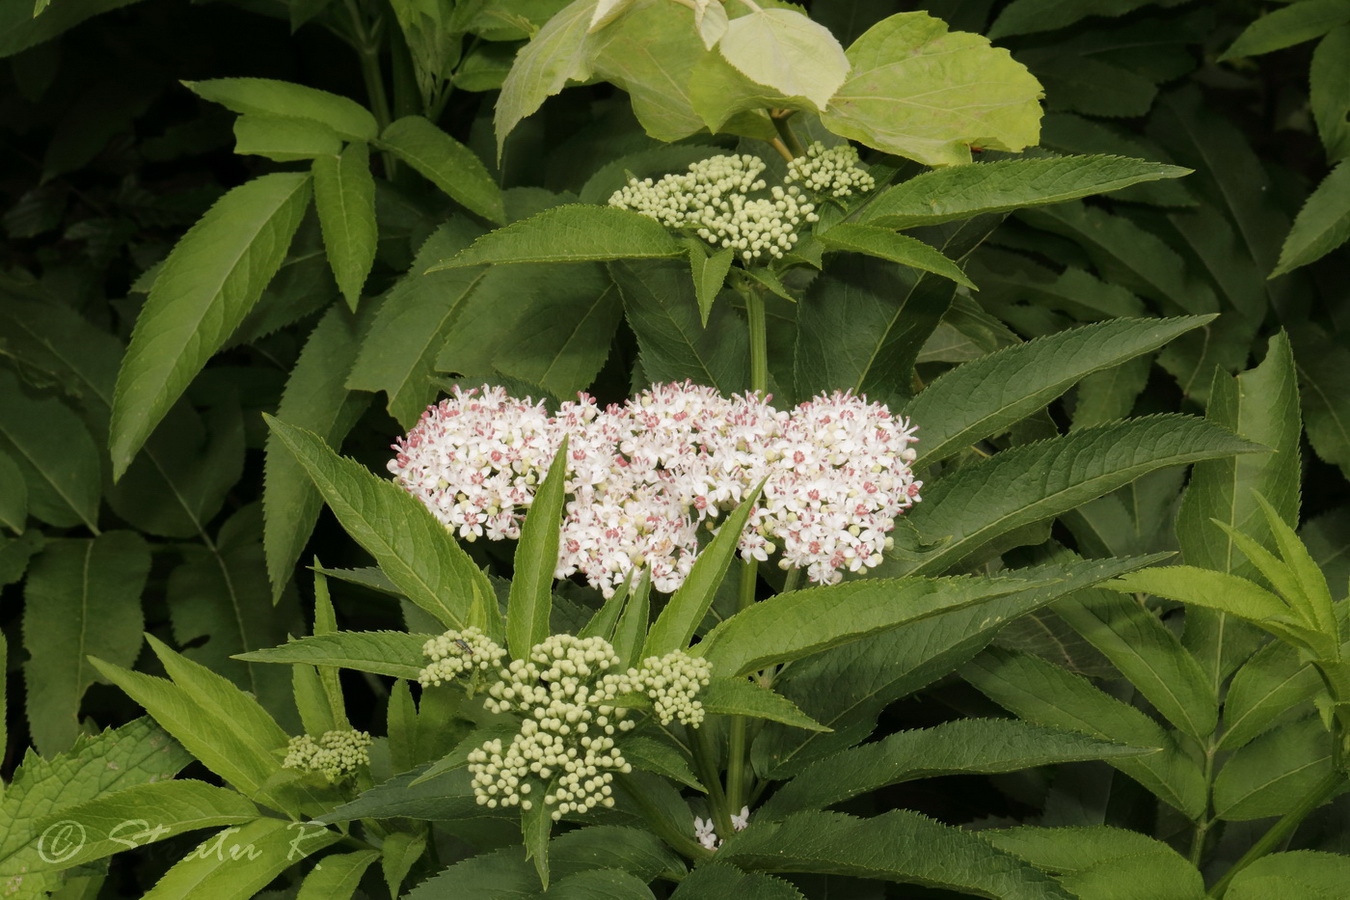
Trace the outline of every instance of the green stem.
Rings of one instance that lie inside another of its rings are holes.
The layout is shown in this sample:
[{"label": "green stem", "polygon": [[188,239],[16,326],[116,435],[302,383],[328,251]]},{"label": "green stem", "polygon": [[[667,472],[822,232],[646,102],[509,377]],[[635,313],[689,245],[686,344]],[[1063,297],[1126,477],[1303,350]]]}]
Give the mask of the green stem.
[{"label": "green stem", "polygon": [[691,729],[693,736],[693,757],[698,775],[708,792],[708,800],[717,832],[724,837],[733,832],[727,801],[715,766],[716,750],[713,745],[708,724],[705,720],[703,727]]},{"label": "green stem", "polygon": [[669,846],[685,856],[695,860],[710,857],[713,852],[706,849],[690,835],[684,833],[673,827],[669,819],[649,800],[644,792],[626,775],[616,773],[615,777],[625,791],[635,802],[647,823]]},{"label": "green stem", "polygon": [[750,372],[750,390],[762,394],[767,393],[768,383],[767,342],[767,330],[764,300],[757,286],[751,282],[741,292],[745,300],[749,330]]},{"label": "green stem", "polygon": [[[748,743],[748,719],[743,716],[733,716],[730,723],[728,765],[726,783],[726,800],[729,814],[738,814],[747,803]],[[757,580],[757,564],[752,560],[742,562],[738,607],[738,611],[746,609],[754,603],[755,591]]]},{"label": "green stem", "polygon": [[1271,827],[1228,871],[1210,890],[1209,896],[1218,900],[1224,896],[1233,878],[1246,867],[1279,847],[1294,831],[1308,814],[1338,793],[1345,785],[1345,774],[1334,770],[1313,786],[1297,804]]},{"label": "green stem", "polygon": [[792,112],[781,115],[771,115],[771,119],[781,140],[791,155],[789,160],[805,155],[805,150],[800,141],[793,132],[789,123]]},{"label": "green stem", "polygon": [[[368,28],[366,20],[355,0],[347,0],[346,7],[351,27],[350,42],[358,57],[363,80],[372,111],[381,133],[392,120],[389,101],[379,63],[380,49],[378,24]],[[386,176],[392,178],[397,170],[397,162],[392,153],[384,151],[382,157]]]},{"label": "green stem", "polygon": [[1198,869],[1201,865],[1206,837],[1214,822],[1210,809],[1211,804],[1214,761],[1216,750],[1216,742],[1212,733],[1201,748],[1205,758],[1203,772],[1206,794],[1206,806],[1201,820],[1195,823],[1193,837],[1189,855],[1190,862]]},{"label": "green stem", "polygon": [[787,570],[785,581],[783,589],[783,593],[798,590],[802,576],[802,569],[798,567],[794,567]]}]

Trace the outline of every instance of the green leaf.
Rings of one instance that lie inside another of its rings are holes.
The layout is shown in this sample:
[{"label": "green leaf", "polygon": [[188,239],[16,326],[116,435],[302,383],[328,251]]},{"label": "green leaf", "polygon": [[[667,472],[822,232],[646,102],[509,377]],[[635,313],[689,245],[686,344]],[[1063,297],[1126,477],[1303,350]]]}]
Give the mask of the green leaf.
[{"label": "green leaf", "polygon": [[[600,637],[613,644],[615,627],[624,608],[635,578],[640,577],[636,571],[630,571],[628,577],[591,617],[586,624],[576,635],[581,638]],[[642,629],[645,637],[645,621]]]},{"label": "green leaf", "polygon": [[995,846],[1019,857],[1044,870],[1068,874],[1088,871],[1100,864],[1128,858],[1146,858],[1181,857],[1169,845],[1139,832],[1111,826],[1063,827],[1044,827],[1023,825],[1011,828],[986,830],[980,833]]},{"label": "green leaf", "polygon": [[1203,876],[1190,862],[1174,852],[1158,852],[1140,856],[1123,857],[1099,863],[1085,870],[1061,877],[1061,884],[1082,900],[1132,900],[1140,896],[1147,896],[1154,900],[1207,900]]},{"label": "green leaf", "polygon": [[682,246],[655,220],[640,213],[615,207],[568,204],[548,209],[532,217],[496,230],[481,237],[470,247],[432,267],[429,271],[475,265],[542,262],[555,263],[647,258],[662,258],[683,255]]},{"label": "green leaf", "polygon": [[506,618],[508,649],[513,659],[526,659],[534,646],[548,637],[553,584],[557,568],[560,525],[566,495],[565,486],[568,464],[568,441],[565,435],[543,481],[538,488],[523,524],[515,555]]},{"label": "green leaf", "polygon": [[[22,473],[28,496],[28,512],[36,518],[58,527],[84,526],[96,534],[102,476],[98,449],[84,424],[72,410],[56,397],[32,398],[24,391],[16,377],[7,370],[0,370],[0,448]],[[60,453],[52,452],[52,435],[60,435]]]},{"label": "green leaf", "polygon": [[281,646],[238,654],[235,658],[255,662],[298,664],[339,667],[415,681],[426,663],[422,647],[433,635],[388,631],[348,632],[344,631],[296,638]]},{"label": "green leaf", "polygon": [[[64,869],[85,865],[113,854],[202,828],[242,824],[259,818],[259,809],[236,791],[191,780],[176,780],[135,785],[44,816],[32,827],[36,837],[18,852],[26,854],[32,848],[38,860],[29,867],[33,871]],[[57,860],[42,852],[41,836],[64,819],[77,822],[84,836],[84,843],[70,856]]]},{"label": "green leaf", "polygon": [[861,211],[859,220],[867,224],[899,229],[963,219],[978,215],[1052,204],[1096,194],[1111,192],[1138,183],[1184,176],[1191,171],[1181,167],[1116,156],[1094,155],[1041,159],[1016,159],[939,169],[923,173],[881,193]]},{"label": "green leaf", "polygon": [[420,502],[391,482],[377,477],[355,461],[339,456],[313,434],[267,416],[272,431],[303,466],[338,519],[351,536],[376,558],[382,570],[410,601],[435,616],[446,628],[462,628],[472,624],[487,625],[487,604],[497,603],[490,583],[445,528]]},{"label": "green leaf", "polygon": [[1272,853],[1254,861],[1235,876],[1225,896],[1229,900],[1262,900],[1273,896],[1306,897],[1312,900],[1338,897],[1350,877],[1350,863],[1343,854],[1303,850]]},{"label": "green leaf", "polygon": [[1315,715],[1270,731],[1238,749],[1229,757],[1214,780],[1213,801],[1215,816],[1230,821],[1243,821],[1282,815],[1296,808],[1316,785],[1334,773],[1331,755],[1333,736],[1326,731],[1319,716]]},{"label": "green leaf", "polygon": [[[369,403],[369,397],[345,389],[346,363],[358,354],[355,321],[340,304],[333,304],[312,331],[291,371],[277,413],[278,418],[313,432],[330,445],[339,445]],[[278,439],[268,433],[264,466],[263,507],[265,526],[263,540],[273,602],[279,599],[312,533],[322,503],[320,495],[293,456],[280,448]]]},{"label": "green leaf", "polygon": [[707,789],[699,782],[692,771],[688,757],[667,742],[651,737],[637,735],[623,738],[618,745],[626,760],[636,768],[673,780],[705,793]]},{"label": "green leaf", "polygon": [[1213,685],[1195,658],[1183,648],[1179,639],[1149,609],[1118,593],[1097,589],[1074,594],[1058,602],[1054,607],[1055,613],[1106,656],[1126,678],[1167,720],[1184,733],[1200,741],[1209,737],[1217,725],[1218,699]]},{"label": "green leaf", "polygon": [[778,823],[752,823],[748,829],[727,839],[717,857],[749,870],[834,874],[910,883],[1014,900],[1067,900],[1071,896],[1060,889],[1051,877],[988,844],[979,836],[935,821],[908,810],[894,810],[865,820],[831,812],[801,812]]},{"label": "green leaf", "polygon": [[686,266],[674,262],[618,263],[607,266],[622,298],[627,321],[637,338],[643,374],[652,383],[690,380],[717,388],[723,395],[743,390],[749,386],[748,331],[744,318],[727,304],[716,305],[710,312],[706,327],[701,323],[695,291]]},{"label": "green leaf", "polygon": [[981,546],[1030,525],[1074,509],[1160,468],[1256,450],[1255,446],[1200,418],[1177,415],[1158,415],[1076,431],[1063,436],[1006,450],[983,462],[952,473],[924,491],[925,499],[906,516],[926,545],[947,537],[947,541],[931,553],[902,560],[886,570],[897,574],[941,571],[976,552]]},{"label": "green leaf", "polygon": [[203,99],[218,103],[237,113],[307,119],[327,126],[349,141],[369,141],[375,138],[377,130],[376,120],[364,107],[345,97],[302,85],[269,79],[253,78],[223,78],[204,81],[182,83]]},{"label": "green leaf", "polygon": [[454,218],[436,230],[422,245],[410,270],[380,301],[375,316],[364,336],[345,383],[348,390],[383,391],[388,395],[388,410],[406,429],[411,427],[437,394],[433,379],[437,355],[462,313],[461,306],[486,282],[485,270],[476,268],[427,274],[425,270],[437,259],[464,248],[480,231],[464,219]]},{"label": "green leaf", "polygon": [[757,821],[775,820],[801,810],[825,808],[870,791],[916,779],[956,774],[1011,772],[1030,767],[1067,762],[1135,756],[1150,752],[1006,719],[964,719],[925,729],[899,732],[875,742],[826,757],[804,768],[756,811]]},{"label": "green leaf", "polygon": [[35,4],[12,0],[0,7],[0,58],[9,57],[58,36],[91,16],[132,4],[138,0],[87,0],[78,4],[57,3],[55,7],[44,10],[41,16],[34,16]]},{"label": "green leaf", "polygon": [[369,151],[366,143],[354,142],[338,155],[325,154],[315,159],[312,167],[315,206],[321,227],[328,259],[338,285],[349,306],[354,312],[375,258],[378,230],[376,222],[375,185],[369,166]]},{"label": "green leaf", "polygon": [[1350,26],[1342,25],[1332,31],[1319,42],[1314,52],[1309,74],[1309,102],[1321,141],[1329,161],[1334,163],[1344,160],[1350,152],[1350,97],[1340,88],[1350,77]]},{"label": "green leaf", "polygon": [[781,593],[760,602],[719,623],[690,653],[707,658],[721,677],[751,673],[775,664],[814,654],[869,634],[1052,582],[1049,577],[1029,582],[1016,577],[988,577],[960,576],[943,578],[871,579]]},{"label": "green leaf", "polygon": [[702,325],[706,329],[713,304],[726,279],[734,258],[734,250],[728,247],[711,254],[707,254],[707,245],[700,241],[688,239],[689,257]]},{"label": "green leaf", "polygon": [[630,593],[615,627],[611,642],[616,654],[625,668],[637,665],[642,656],[643,645],[647,638],[650,621],[650,593],[651,583],[650,570],[644,566],[636,586]]},{"label": "green leaf", "polygon": [[336,155],[342,152],[342,140],[333,129],[324,124],[310,119],[254,114],[239,116],[234,123],[235,153],[241,155],[258,155],[280,163],[314,159],[327,155]]},{"label": "green leaf", "polygon": [[501,190],[482,162],[472,151],[423,117],[405,116],[386,127],[376,145],[390,152],[411,166],[466,209],[494,223],[504,223],[506,219]]},{"label": "green leaf", "polygon": [[574,0],[546,23],[526,46],[517,53],[514,63],[504,82],[495,108],[494,127],[497,139],[497,155],[500,160],[505,139],[520,121],[538,110],[546,98],[558,93],[571,80],[581,81],[590,77],[592,52],[599,36],[588,31],[598,0]]},{"label": "green leaf", "polygon": [[[762,488],[762,484],[747,495],[736,508],[724,518],[711,542],[700,551],[690,571],[649,629],[641,657],[660,656],[686,648],[709,609],[730,567],[746,524],[760,497]],[[743,670],[728,674],[744,674]],[[755,565],[752,561],[743,565]]]},{"label": "green leaf", "polygon": [[1206,783],[1198,764],[1182,751],[1162,727],[1143,712],[1101,691],[1083,678],[1034,656],[990,650],[963,669],[961,674],[981,692],[1020,717],[1035,724],[1084,734],[1098,739],[1138,747],[1157,747],[1161,752],[1141,757],[1109,759],[1109,763],[1196,822],[1205,813]]},{"label": "green leaf", "polygon": [[259,177],[226,193],[177,243],[159,273],[138,319],[119,374],[113,405],[110,442],[114,476],[119,478],[155,427],[209,358],[226,340],[250,310],[281,265],[309,198],[309,176],[290,173],[278,173]]},{"label": "green leaf", "polygon": [[655,900],[655,896],[644,880],[623,871],[612,869],[593,869],[579,872],[554,881],[551,887],[539,897],[543,900]]},{"label": "green leaf", "polygon": [[355,894],[365,870],[382,855],[378,850],[360,850],[351,853],[327,855],[305,878],[296,896],[296,900],[348,900]]},{"label": "green leaf", "polygon": [[754,8],[750,14],[731,19],[717,47],[723,58],[755,83],[771,87],[787,97],[798,96],[810,99],[817,110],[824,108],[838,89],[843,86],[850,70],[850,60],[828,29],[812,21],[801,12],[792,9]]},{"label": "green leaf", "polygon": [[25,665],[28,715],[33,742],[47,757],[70,748],[80,731],[79,714],[83,694],[97,678],[86,657],[94,656],[117,665],[132,666],[140,650],[142,625],[141,596],[151,565],[150,549],[139,533],[112,530],[92,539],[61,539],[49,543],[31,565],[25,587],[23,632],[29,659]]},{"label": "green leaf", "polygon": [[1350,237],[1350,165],[1340,163],[1332,170],[1308,198],[1295,220],[1280,252],[1279,261],[1270,277],[1282,275],[1318,259],[1345,243]]},{"label": "green leaf", "polygon": [[1323,687],[1315,669],[1300,659],[1296,649],[1285,643],[1276,641],[1268,644],[1245,662],[1232,678],[1224,702],[1224,730],[1218,749],[1231,750],[1240,747],[1265,732],[1292,713],[1306,712],[1310,701]]},{"label": "green leaf", "polygon": [[768,720],[812,731],[827,731],[831,730],[805,714],[791,701],[769,688],[742,677],[715,677],[700,693],[698,698],[708,713],[727,715],[736,715]]},{"label": "green leaf", "polygon": [[28,513],[28,492],[23,473],[8,455],[0,451],[0,524],[8,527],[18,534],[23,533]]},{"label": "green leaf", "polygon": [[469,772],[461,766],[419,783],[417,779],[425,774],[420,770],[401,774],[363,793],[357,798],[318,817],[317,821],[332,823],[351,821],[360,818],[382,819],[391,818],[410,818],[437,821],[451,821],[460,819],[517,817],[515,811],[491,810],[476,803]]},{"label": "green leaf", "polygon": [[904,414],[920,426],[919,459],[928,464],[940,461],[960,449],[979,440],[998,435],[1041,408],[1090,373],[1100,372],[1161,346],[1178,336],[1209,321],[1213,317],[1185,317],[1170,319],[1116,319],[1066,330],[1006,348],[943,373],[903,409]]},{"label": "green leaf", "polygon": [[1301,0],[1262,16],[1248,26],[1218,59],[1223,60],[1260,55],[1278,50],[1316,38],[1350,21],[1350,10],[1342,0]]},{"label": "green leaf", "polygon": [[986,37],[962,32],[948,32],[946,23],[921,12],[895,14],[870,27],[846,52],[853,71],[832,99],[820,122],[831,131],[878,149],[934,166],[970,163],[970,145],[1015,152],[1038,141],[1041,85],[1003,49],[991,47]]},{"label": "green leaf", "polygon": [[543,888],[547,891],[549,884],[549,838],[553,822],[551,809],[542,802],[535,802],[530,809],[521,812],[521,829],[527,859],[533,859],[535,869]]},{"label": "green leaf", "polygon": [[1330,338],[1316,326],[1305,325],[1293,333],[1297,348],[1296,360],[1307,435],[1312,446],[1319,458],[1340,468],[1343,475],[1350,477],[1350,393],[1340,389],[1340,376],[1350,364],[1350,350],[1344,346],[1344,341]]},{"label": "green leaf", "polygon": [[148,900],[184,900],[205,896],[220,900],[247,900],[297,861],[342,839],[341,833],[304,823],[272,818],[260,818],[246,824],[227,828],[206,839],[166,872],[144,897]]},{"label": "green leaf", "polygon": [[401,884],[414,864],[421,858],[427,848],[427,826],[419,824],[416,832],[398,831],[387,836],[380,849],[381,866],[391,898],[399,896]]},{"label": "green leaf", "polygon": [[1070,3],[1063,0],[1013,0],[989,28],[989,36],[996,39],[1012,35],[1035,33],[1058,29],[1092,16],[1121,16],[1141,7],[1158,4],[1170,0],[1074,0]]},{"label": "green leaf", "polygon": [[887,228],[844,223],[835,226],[817,237],[829,250],[854,252],[887,260],[941,276],[975,290],[975,286],[964,274],[956,264],[929,245],[917,239],[895,233]]},{"label": "green leaf", "polygon": [[737,898],[741,900],[804,900],[804,896],[789,882],[760,873],[745,872],[732,865],[713,861],[701,864],[682,880],[670,896],[672,900],[700,900],[712,897]]}]

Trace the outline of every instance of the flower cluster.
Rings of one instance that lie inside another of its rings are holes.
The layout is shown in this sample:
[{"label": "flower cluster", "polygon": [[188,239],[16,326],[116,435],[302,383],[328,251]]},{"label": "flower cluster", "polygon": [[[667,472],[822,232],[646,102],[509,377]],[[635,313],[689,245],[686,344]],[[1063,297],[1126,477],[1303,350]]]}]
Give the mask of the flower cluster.
[{"label": "flower cluster", "polygon": [[636,569],[649,568],[654,588],[671,593],[683,583],[697,554],[699,526],[711,528],[764,481],[764,489],[738,544],[743,558],[764,560],[781,549],[780,566],[805,569],[812,582],[833,583],[880,562],[897,515],[922,498],[912,472],[914,429],[883,406],[846,393],[822,394],[789,411],[777,410],[755,393],[723,399],[713,389],[685,384],[657,385],[625,403],[602,409],[586,394],[549,416],[541,403],[515,400],[498,388],[461,390],[426,411],[418,425],[394,446],[398,454],[388,466],[397,481],[461,537],[516,538],[539,483],[565,435],[568,439],[567,504],[561,533],[556,578],[579,573],[608,598]]},{"label": "flower cluster", "polygon": [[[717,836],[712,818],[705,820],[696,816],[694,820],[695,832],[695,837],[704,848],[710,850],[717,850],[723,841]],[[748,827],[749,807],[743,807],[739,815],[730,816],[733,829],[738,832]]]},{"label": "flower cluster", "polygon": [[[538,801],[550,807],[554,821],[569,813],[583,813],[599,805],[611,806],[613,773],[632,771],[615,744],[615,735],[636,726],[624,705],[634,693],[649,699],[663,725],[675,719],[694,727],[701,723],[704,711],[695,694],[710,682],[711,664],[679,652],[646,659],[640,667],[618,672],[620,661],[607,640],[558,634],[534,646],[526,660],[514,660],[498,671],[499,678],[490,685],[483,703],[490,712],[522,715],[521,728],[508,744],[495,738],[469,754],[468,761],[477,803],[491,807],[516,805],[528,811]],[[475,628],[450,632],[427,643],[425,653],[434,660],[420,676],[424,684],[446,672],[443,662],[452,656],[467,659],[468,632],[481,639]],[[500,648],[484,638],[476,642],[474,651],[502,658]]]},{"label": "flower cluster", "polygon": [[431,661],[419,675],[419,682],[424,686],[439,685],[443,682],[450,681],[462,673],[477,671],[486,673],[498,667],[507,652],[476,627],[470,626],[461,631],[451,631],[428,640],[424,645],[423,652]]},{"label": "flower cluster", "polygon": [[[769,186],[759,175],[767,168],[763,160],[750,154],[715,156],[692,164],[686,173],[668,175],[658,180],[634,178],[609,198],[609,205],[640,212],[673,229],[692,232],[713,246],[735,250],[747,262],[767,256],[782,258],[798,241],[797,229],[804,222],[816,222],[815,207],[796,186]],[[767,192],[765,196],[750,197],[758,192]]]},{"label": "flower cluster", "polygon": [[354,730],[326,731],[316,742],[309,734],[292,737],[289,742],[283,766],[323,774],[329,782],[336,781],[370,763],[368,748],[372,742],[371,736],[366,732]]},{"label": "flower cluster", "polygon": [[876,185],[871,175],[861,167],[856,148],[847,143],[827,149],[820,141],[811,143],[804,155],[793,160],[788,165],[788,173],[784,180],[788,183],[799,183],[808,191],[814,194],[839,199],[850,196],[855,192],[866,193]]}]

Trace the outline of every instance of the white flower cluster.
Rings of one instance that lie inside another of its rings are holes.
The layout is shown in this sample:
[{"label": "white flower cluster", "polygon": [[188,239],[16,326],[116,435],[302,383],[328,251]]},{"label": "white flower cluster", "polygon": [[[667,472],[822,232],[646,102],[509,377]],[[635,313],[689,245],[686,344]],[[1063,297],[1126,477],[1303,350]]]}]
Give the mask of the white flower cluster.
[{"label": "white flower cluster", "polygon": [[368,748],[372,742],[371,736],[366,732],[354,730],[326,731],[317,741],[307,734],[291,737],[283,767],[301,769],[322,774],[331,782],[336,781],[370,762]]},{"label": "white flower cluster", "polygon": [[[712,818],[705,820],[696,816],[694,820],[695,832],[695,837],[704,848],[710,850],[717,850],[723,841],[717,836]],[[730,816],[733,829],[738,832],[748,827],[749,807],[743,807],[739,815]]]},{"label": "white flower cluster", "polygon": [[[796,245],[800,223],[817,221],[815,207],[796,186],[767,188],[767,183],[758,177],[767,167],[761,158],[747,154],[715,156],[692,164],[686,173],[668,175],[658,180],[634,178],[609,198],[609,205],[646,214],[670,228],[693,233],[716,247],[734,249],[747,262],[767,255],[778,259]],[[768,191],[766,196],[750,197],[752,193]]]},{"label": "white flower cluster", "polygon": [[439,685],[465,672],[495,670],[506,655],[505,649],[496,644],[475,626],[470,626],[461,631],[448,631],[425,642],[422,652],[432,660],[419,674],[418,679],[423,686]]},{"label": "white flower cluster", "polygon": [[711,528],[764,480],[765,487],[738,545],[743,558],[765,560],[782,546],[781,567],[804,568],[814,583],[838,583],[846,570],[856,572],[879,564],[897,515],[922,498],[912,472],[914,429],[883,406],[846,393],[820,395],[790,411],[777,410],[757,394],[723,398],[712,389],[686,384],[658,385],[623,404],[601,409],[586,394],[549,417],[541,404],[514,400],[501,389],[461,390],[425,412],[417,427],[393,446],[398,453],[388,466],[398,482],[462,537],[516,538],[537,486],[565,434],[569,442],[566,508],[555,575],[561,579],[579,572],[608,598],[636,568],[648,567],[655,588],[671,593],[683,583],[698,552],[698,525]]},{"label": "white flower cluster", "polygon": [[[622,704],[627,694],[639,693],[649,697],[664,725],[676,717],[695,728],[703,719],[703,708],[694,695],[710,680],[711,664],[679,652],[645,660],[641,668],[618,672],[619,660],[607,640],[558,634],[533,647],[527,660],[514,660],[499,672],[501,678],[490,686],[484,705],[490,712],[522,714],[521,729],[506,746],[497,738],[468,754],[468,762],[477,803],[491,807],[516,805],[528,811],[541,795],[529,796],[538,788],[555,821],[569,813],[583,813],[599,805],[612,806],[612,781],[615,772],[630,772],[631,766],[616,747],[614,736],[635,726]],[[443,636],[454,643],[453,631]]]},{"label": "white flower cluster", "polygon": [[807,190],[817,195],[839,199],[850,196],[855,192],[865,193],[873,189],[875,181],[871,175],[861,167],[857,151],[853,144],[844,143],[828,149],[818,141],[811,144],[804,155],[789,162],[785,183],[799,183]]}]

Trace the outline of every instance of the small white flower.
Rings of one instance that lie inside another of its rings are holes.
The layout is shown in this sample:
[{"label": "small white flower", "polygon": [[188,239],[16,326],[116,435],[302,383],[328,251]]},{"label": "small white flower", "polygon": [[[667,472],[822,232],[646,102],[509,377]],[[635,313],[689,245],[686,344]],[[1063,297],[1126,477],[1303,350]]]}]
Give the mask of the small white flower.
[{"label": "small white flower", "polygon": [[750,811],[747,805],[743,807],[739,815],[731,815],[731,822],[736,832],[744,830],[748,825],[748,820]]},{"label": "small white flower", "polygon": [[695,837],[704,848],[710,850],[717,850],[721,843],[717,836],[711,819],[705,820],[696,816],[694,820],[695,832]]}]

